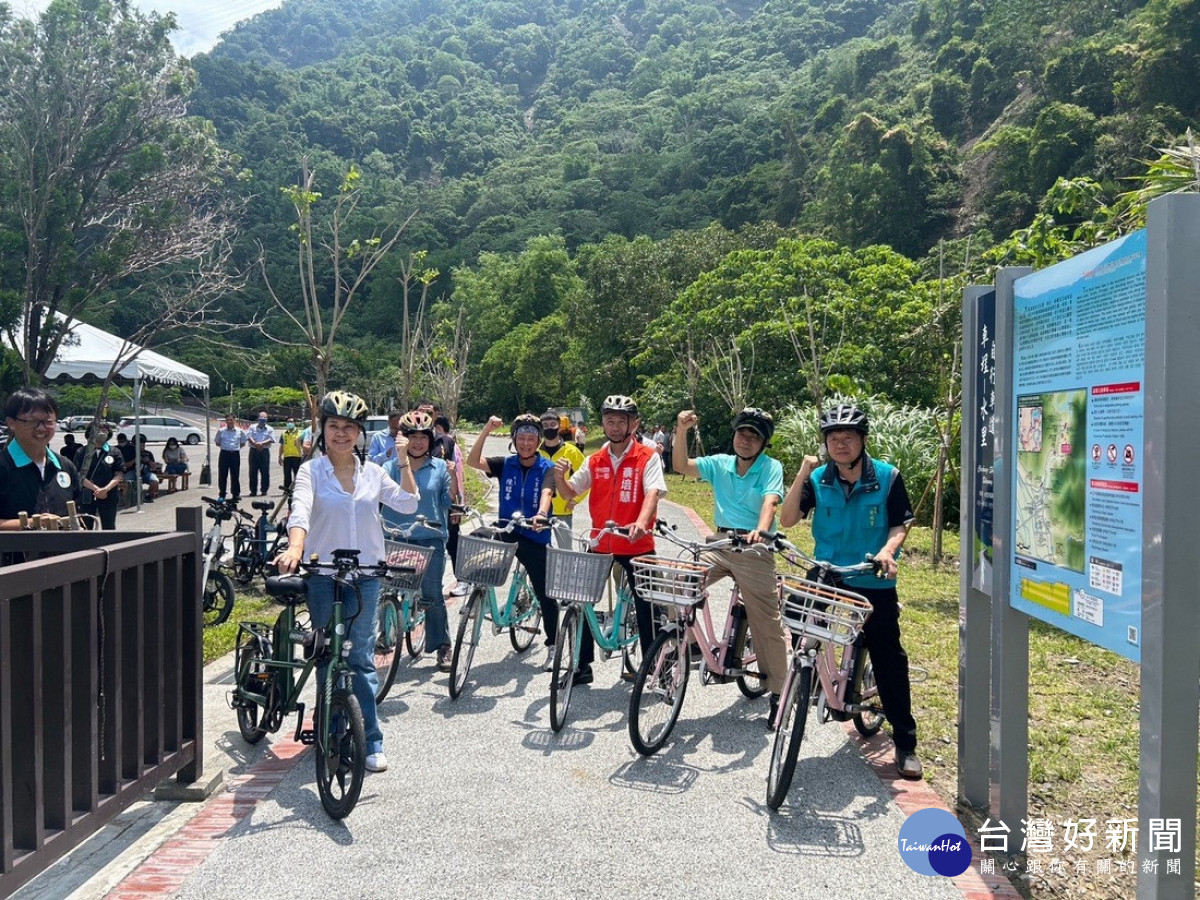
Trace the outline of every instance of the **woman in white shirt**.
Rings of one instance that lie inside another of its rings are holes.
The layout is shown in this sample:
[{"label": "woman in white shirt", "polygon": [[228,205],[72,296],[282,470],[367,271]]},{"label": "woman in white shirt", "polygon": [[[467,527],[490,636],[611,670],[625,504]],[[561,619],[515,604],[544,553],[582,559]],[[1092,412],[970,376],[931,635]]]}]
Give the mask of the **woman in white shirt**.
[{"label": "woman in white shirt", "polygon": [[[356,445],[369,411],[364,401],[355,395],[335,390],[322,397],[317,449],[323,453],[303,464],[297,472],[288,527],[289,547],[275,560],[281,573],[297,572],[301,560],[316,555],[320,562],[330,562],[336,549],[359,549],[362,564],[372,566],[386,557],[378,505],[385,505],[401,513],[415,513],[419,496],[409,465],[399,466],[400,484],[392,480],[379,465],[365,460]],[[347,617],[354,616],[348,636],[352,644],[349,662],[355,673],[354,691],[362,709],[367,743],[366,769],[373,772],[384,771],[387,765],[374,697],[378,686],[373,654],[380,583],[376,577],[359,580],[363,608],[358,611],[355,596],[342,596]],[[307,603],[313,624],[325,623],[331,617],[335,586],[331,575],[315,574],[309,577]],[[407,459],[407,438],[400,432],[396,438],[396,459]]]}]

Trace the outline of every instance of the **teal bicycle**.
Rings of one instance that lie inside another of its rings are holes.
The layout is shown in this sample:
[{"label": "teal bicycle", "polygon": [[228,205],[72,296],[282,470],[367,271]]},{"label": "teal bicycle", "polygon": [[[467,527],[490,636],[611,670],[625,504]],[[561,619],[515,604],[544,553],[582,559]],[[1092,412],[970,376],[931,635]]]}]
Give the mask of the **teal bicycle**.
[{"label": "teal bicycle", "polygon": [[374,657],[378,680],[376,703],[383,702],[395,681],[403,656],[402,645],[414,661],[424,653],[426,606],[421,591],[422,581],[436,548],[403,542],[404,538],[411,538],[414,532],[426,532],[432,536],[441,535],[441,525],[427,522],[424,516],[418,516],[409,525],[398,528],[385,528],[385,562],[390,565],[411,568],[410,572],[390,578],[382,589],[378,608]]},{"label": "teal bicycle", "polygon": [[[621,652],[625,674],[631,678],[640,668],[640,648],[634,599],[622,568],[613,564],[613,555],[568,550],[552,547],[547,550],[547,593],[565,608],[558,629],[552,666],[550,700],[551,728],[558,733],[565,724],[582,645],[583,621],[588,625],[601,658],[607,660],[615,653]],[[597,545],[599,536],[606,533],[628,537],[628,530],[610,522],[592,538],[580,537],[581,542],[593,547]],[[596,606],[607,591],[610,601],[609,609],[597,612]]]},{"label": "teal bicycle", "polygon": [[526,520],[517,514],[504,525],[486,526],[478,512],[468,509],[463,512],[482,526],[470,535],[460,534],[455,570],[459,581],[468,584],[471,588],[462,609],[452,654],[449,684],[449,696],[455,700],[464,692],[473,658],[481,637],[484,619],[491,620],[493,633],[507,630],[514,651],[521,653],[528,649],[541,629],[541,608],[523,567],[519,566],[513,574],[506,603],[501,607],[495,591],[508,579],[517,544],[494,539],[512,531]]}]

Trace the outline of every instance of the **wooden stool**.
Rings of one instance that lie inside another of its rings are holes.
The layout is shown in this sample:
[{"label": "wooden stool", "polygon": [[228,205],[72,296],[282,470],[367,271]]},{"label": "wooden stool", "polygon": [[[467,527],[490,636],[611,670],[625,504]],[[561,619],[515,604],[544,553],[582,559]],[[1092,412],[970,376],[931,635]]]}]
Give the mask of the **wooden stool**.
[{"label": "wooden stool", "polygon": [[170,493],[176,492],[177,486],[177,481],[181,481],[182,485],[181,489],[186,491],[189,487],[190,472],[186,472],[175,474],[159,474],[160,481],[166,481]]}]

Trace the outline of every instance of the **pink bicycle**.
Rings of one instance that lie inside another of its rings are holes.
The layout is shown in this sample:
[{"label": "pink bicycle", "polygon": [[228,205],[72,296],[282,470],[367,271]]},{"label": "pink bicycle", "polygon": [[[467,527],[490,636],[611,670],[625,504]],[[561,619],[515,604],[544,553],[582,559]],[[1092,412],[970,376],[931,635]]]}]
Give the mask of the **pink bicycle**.
[{"label": "pink bicycle", "polygon": [[851,718],[863,736],[875,735],[885,721],[871,664],[860,634],[872,607],[864,597],[840,586],[842,576],[869,573],[877,569],[872,560],[844,568],[813,560],[784,538],[776,536],[773,546],[794,564],[811,564],[807,578],[785,573],[779,576],[782,621],[792,635],[793,652],[774,723],[775,733],[767,780],[767,805],[777,810],[786,798],[792,782],[810,705],[816,705],[818,723]]},{"label": "pink bicycle", "polygon": [[[667,622],[661,626],[637,673],[630,701],[628,729],[633,746],[641,755],[651,756],[666,743],[678,718],[688,683],[693,645],[700,655],[701,684],[735,682],[745,697],[753,699],[766,693],[766,683],[757,662],[740,592],[734,584],[723,635],[719,640],[707,602],[705,579],[708,567],[703,564],[654,556],[644,556],[633,559],[635,582],[640,597],[666,612]],[[738,535],[703,544],[677,538],[660,520],[657,531],[663,537],[687,550],[696,560],[702,552],[749,546]]]}]

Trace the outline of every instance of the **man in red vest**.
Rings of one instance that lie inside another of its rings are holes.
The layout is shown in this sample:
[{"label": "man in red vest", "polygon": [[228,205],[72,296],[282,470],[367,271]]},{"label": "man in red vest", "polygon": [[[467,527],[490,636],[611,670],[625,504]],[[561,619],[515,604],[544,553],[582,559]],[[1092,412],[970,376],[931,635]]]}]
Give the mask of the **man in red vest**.
[{"label": "man in red vest", "polygon": [[[624,569],[631,588],[634,582],[631,561],[635,556],[655,553],[654,532],[659,496],[668,492],[657,452],[636,440],[639,418],[636,403],[626,395],[611,395],[601,404],[601,423],[607,442],[598,452],[590,456],[573,476],[565,459],[556,464],[558,492],[568,501],[588,490],[588,506],[594,535],[610,521],[629,529],[629,538],[609,534],[601,535],[594,552],[613,554],[615,562]],[[593,680],[591,664],[594,658],[593,638],[585,618],[582,630],[582,645],[575,684],[587,684]],[[634,593],[640,643],[643,653],[647,653],[654,638],[652,607]]]}]

